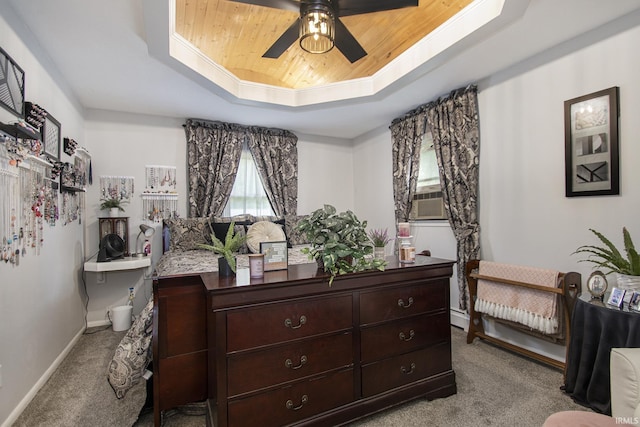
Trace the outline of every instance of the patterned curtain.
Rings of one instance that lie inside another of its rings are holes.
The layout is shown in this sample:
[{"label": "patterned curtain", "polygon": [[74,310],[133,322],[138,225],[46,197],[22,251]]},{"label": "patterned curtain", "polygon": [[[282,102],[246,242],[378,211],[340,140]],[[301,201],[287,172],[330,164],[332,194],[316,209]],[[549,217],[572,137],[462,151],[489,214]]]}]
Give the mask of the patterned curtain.
[{"label": "patterned curtain", "polygon": [[412,201],[415,194],[419,168],[421,144],[426,127],[426,113],[421,107],[393,121],[390,127],[392,139],[393,189],[396,222],[404,222],[408,221]]},{"label": "patterned curtain", "polygon": [[248,145],[252,155],[266,194],[276,215],[285,217],[297,215],[298,177],[297,137],[287,130],[250,127],[248,131]]},{"label": "patterned curtain", "polygon": [[428,118],[427,122],[432,134],[438,165],[445,207],[457,244],[457,269],[459,293],[459,308],[465,310],[468,306],[468,291],[465,274],[465,267],[468,260],[480,257],[480,234],[477,210],[480,136],[476,86],[471,86],[464,89],[454,91],[446,98],[425,105]]},{"label": "patterned curtain", "polygon": [[246,128],[234,124],[188,119],[185,125],[187,144],[188,194],[188,217],[204,217],[214,215],[221,216],[233,187],[242,151]]}]

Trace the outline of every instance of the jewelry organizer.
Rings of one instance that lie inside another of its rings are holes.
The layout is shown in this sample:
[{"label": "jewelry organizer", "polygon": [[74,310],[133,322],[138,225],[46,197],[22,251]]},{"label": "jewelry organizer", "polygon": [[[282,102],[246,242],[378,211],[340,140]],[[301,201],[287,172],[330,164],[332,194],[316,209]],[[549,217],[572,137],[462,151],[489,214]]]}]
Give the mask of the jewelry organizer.
[{"label": "jewelry organizer", "polygon": [[134,192],[134,177],[126,176],[100,176],[100,191],[101,199],[117,199],[123,202],[130,202]]},{"label": "jewelry organizer", "polygon": [[178,204],[178,197],[176,179],[176,174],[177,168],[172,166],[165,166],[147,165],[145,168],[145,189],[141,196],[143,203],[143,219],[152,221],[158,223],[164,219],[175,218],[179,215],[177,214]]},{"label": "jewelry organizer", "polygon": [[25,127],[23,131],[22,125],[2,125],[0,136],[0,239],[0,262],[19,267],[20,259],[30,253],[39,254],[44,241],[43,232],[45,222],[53,227],[58,217],[58,201],[57,184],[50,179],[53,165],[33,154],[40,154],[39,141],[28,139],[36,136],[34,131]]}]

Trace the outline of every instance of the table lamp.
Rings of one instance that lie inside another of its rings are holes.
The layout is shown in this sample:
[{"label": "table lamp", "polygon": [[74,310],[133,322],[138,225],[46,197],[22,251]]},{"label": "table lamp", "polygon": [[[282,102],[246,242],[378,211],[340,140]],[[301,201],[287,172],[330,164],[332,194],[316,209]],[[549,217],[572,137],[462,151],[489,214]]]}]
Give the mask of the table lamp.
[{"label": "table lamp", "polygon": [[137,237],[135,246],[136,252],[133,256],[138,257],[143,257],[148,255],[144,249],[139,246],[139,240],[142,235],[147,238],[151,238],[155,232],[154,228],[145,224],[140,224],[140,231]]}]

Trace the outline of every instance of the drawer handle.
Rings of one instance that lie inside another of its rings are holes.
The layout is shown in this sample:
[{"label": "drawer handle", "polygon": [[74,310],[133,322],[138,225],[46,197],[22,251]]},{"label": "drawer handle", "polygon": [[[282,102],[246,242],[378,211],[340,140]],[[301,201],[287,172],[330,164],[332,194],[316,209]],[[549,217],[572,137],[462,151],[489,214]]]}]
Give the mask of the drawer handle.
[{"label": "drawer handle", "polygon": [[294,326],[291,319],[289,318],[286,319],[285,322],[284,321],[286,327],[293,329],[297,329],[299,328],[306,323],[307,319],[305,315],[301,315],[299,320],[299,324]]},{"label": "drawer handle", "polygon": [[285,364],[286,367],[295,370],[299,369],[304,366],[307,362],[307,358],[305,354],[300,357],[300,361],[299,365],[293,366],[293,363],[291,359],[286,359]]},{"label": "drawer handle", "polygon": [[414,330],[413,329],[409,331],[409,337],[406,337],[406,336],[403,331],[399,333],[399,339],[406,342],[411,340],[414,338],[415,334]]},{"label": "drawer handle", "polygon": [[399,299],[398,302],[398,306],[402,308],[408,308],[413,305],[414,301],[412,297],[409,297],[407,303],[405,303],[403,299]]},{"label": "drawer handle", "polygon": [[409,375],[413,373],[416,367],[415,363],[411,363],[410,365],[410,369],[408,371],[405,366],[401,366],[401,368],[400,369],[403,374]]},{"label": "drawer handle", "polygon": [[295,407],[292,400],[287,400],[285,405],[287,409],[296,411],[301,409],[308,401],[308,397],[306,394],[302,396],[300,405],[296,406]]}]

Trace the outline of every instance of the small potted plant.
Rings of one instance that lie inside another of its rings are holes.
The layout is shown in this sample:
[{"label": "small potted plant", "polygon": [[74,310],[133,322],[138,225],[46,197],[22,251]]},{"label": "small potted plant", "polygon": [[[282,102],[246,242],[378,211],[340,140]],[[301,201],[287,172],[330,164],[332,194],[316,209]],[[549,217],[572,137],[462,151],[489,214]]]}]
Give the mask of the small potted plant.
[{"label": "small potted plant", "polygon": [[330,287],[336,275],[375,269],[383,270],[386,264],[384,260],[368,257],[373,252],[373,248],[366,230],[367,221],[360,221],[352,211],[337,213],[335,208],[331,205],[324,205],[324,207],[313,212],[301,220],[295,228],[305,236],[310,244],[310,248],[304,248],[303,252],[309,254],[330,276],[329,283]]},{"label": "small potted plant", "polygon": [[115,217],[113,216],[118,216],[119,212],[124,212],[123,205],[127,202],[117,198],[110,197],[103,199],[101,203],[100,208],[104,210],[109,210],[110,216]]},{"label": "small potted plant", "polygon": [[234,229],[235,223],[231,222],[227,231],[224,242],[217,238],[213,232],[211,233],[212,245],[204,244],[198,244],[199,248],[210,250],[221,255],[218,259],[218,266],[219,276],[225,277],[234,275],[236,272],[236,260],[235,256],[246,240],[246,235],[237,234]]},{"label": "small potted plant", "polygon": [[573,254],[588,254],[587,258],[578,262],[588,262],[602,268],[607,269],[606,274],[616,273],[618,285],[622,288],[627,289],[636,289],[640,288],[640,256],[636,250],[629,232],[624,226],[623,229],[624,256],[611,241],[598,231],[590,229],[605,246],[586,245],[580,246]]},{"label": "small potted plant", "polygon": [[387,228],[383,229],[373,229],[369,231],[369,237],[374,247],[374,258],[381,259],[385,259],[385,247],[391,240],[388,234],[388,229]]}]

